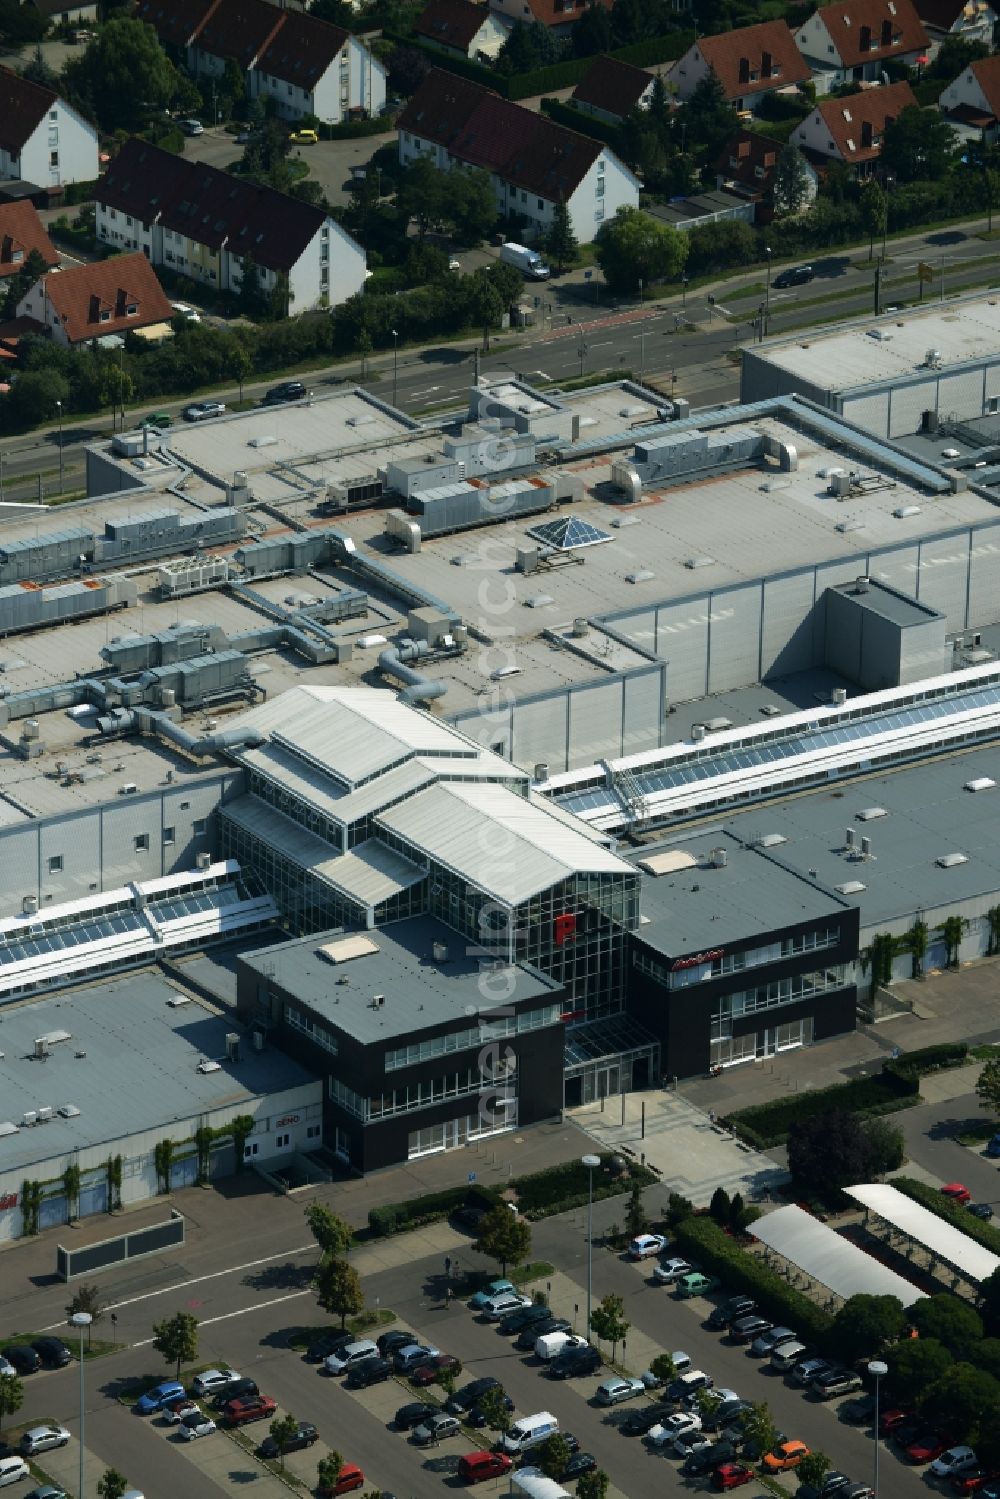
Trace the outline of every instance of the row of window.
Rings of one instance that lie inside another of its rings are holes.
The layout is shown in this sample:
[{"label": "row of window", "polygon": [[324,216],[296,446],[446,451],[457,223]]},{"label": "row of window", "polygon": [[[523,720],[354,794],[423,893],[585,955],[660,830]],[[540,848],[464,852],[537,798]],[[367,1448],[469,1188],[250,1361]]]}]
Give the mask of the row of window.
[{"label": "row of window", "polygon": [[354,1116],[366,1122],[415,1111],[449,1099],[480,1095],[480,1116],[493,1117],[509,1109],[516,1098],[515,1076],[511,1069],[493,1076],[485,1075],[479,1068],[469,1068],[385,1093],[368,1101],[337,1078],[328,1078],[329,1098]]},{"label": "row of window", "polygon": [[840,939],[840,927],[833,926],[800,933],[760,947],[730,953],[721,952],[702,963],[683,968],[670,968],[666,961],[656,958],[641,946],[633,950],[633,966],[671,989],[685,988],[732,973],[768,964],[809,952],[824,950],[836,946]]},{"label": "row of window", "polygon": [[783,1006],[811,996],[842,988],[847,981],[848,971],[844,964],[834,967],[778,980],[766,985],[721,997],[713,1015],[713,1034],[729,1017],[755,1013]]},{"label": "row of window", "polygon": [[561,1009],[558,1004],[499,1018],[484,1018],[473,1026],[418,1042],[390,1049],[385,1054],[384,1066],[386,1071],[396,1070],[445,1055],[477,1047],[492,1040],[508,1038],[560,1022]]},{"label": "row of window", "polygon": [[462,1118],[446,1121],[411,1132],[408,1138],[408,1159],[461,1147],[469,1141],[508,1131],[516,1127],[518,1120],[517,1099],[511,1099],[507,1108],[497,1115],[484,1115],[480,1113]]},{"label": "row of window", "polygon": [[339,1051],[338,1041],[333,1032],[319,1022],[310,1014],[291,1004],[285,1004],[284,1017],[289,1026],[306,1034],[318,1045],[333,1055],[337,1055]]}]

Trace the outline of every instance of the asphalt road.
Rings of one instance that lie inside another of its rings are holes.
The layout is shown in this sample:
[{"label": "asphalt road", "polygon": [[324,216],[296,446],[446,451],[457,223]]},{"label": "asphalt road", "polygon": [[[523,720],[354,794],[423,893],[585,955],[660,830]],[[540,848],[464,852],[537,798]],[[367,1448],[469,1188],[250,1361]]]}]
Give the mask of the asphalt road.
[{"label": "asphalt road", "polygon": [[[140,1303],[145,1324],[180,1307],[193,1308],[202,1319],[200,1359],[227,1359],[301,1419],[315,1421],[323,1437],[400,1498],[432,1499],[442,1479],[451,1487],[455,1462],[468,1443],[460,1438],[424,1456],[386,1424],[387,1412],[408,1399],[406,1390],[351,1393],[320,1374],[286,1346],[293,1327],[324,1320],[308,1295],[285,1301],[290,1289],[302,1291],[305,1265],[294,1255],[266,1272],[238,1272]],[[550,1409],[611,1474],[614,1484],[632,1499],[657,1490],[677,1464],[616,1431],[629,1405],[606,1413],[590,1403],[599,1376],[563,1384],[545,1379],[537,1364],[460,1305],[446,1311],[441,1300],[441,1263],[436,1257],[366,1278],[366,1299],[394,1309],[403,1323],[461,1357],[469,1378],[488,1371],[502,1378],[520,1413]],[[626,1318],[664,1349],[685,1348],[695,1363],[748,1398],[766,1399],[783,1431],[828,1454],[835,1465],[862,1481],[870,1476],[873,1459],[872,1435],[839,1422],[835,1403],[825,1405],[808,1398],[700,1324],[708,1309],[704,1302],[683,1302],[646,1282],[650,1267],[630,1264],[597,1247],[594,1260],[594,1299],[614,1290],[624,1297]],[[108,1356],[88,1368],[87,1445],[104,1462],[117,1464],[146,1489],[148,1499],[182,1492],[196,1499],[216,1499],[220,1490],[157,1435],[113,1400],[122,1379],[165,1374],[160,1358],[148,1346]],[[533,1252],[554,1262],[577,1283],[581,1310],[586,1298],[586,1249],[582,1216],[576,1213],[535,1226]],[[76,1430],[77,1386],[75,1369],[30,1378],[20,1420],[52,1415]],[[888,1499],[915,1499],[921,1479],[883,1445],[880,1491]],[[619,1201],[595,1209],[595,1232],[623,1207]],[[213,1321],[227,1305],[234,1314]]]},{"label": "asphalt road", "polygon": [[1000,1216],[1000,1172],[997,1161],[988,1159],[983,1152],[985,1143],[973,1149],[960,1145],[957,1139],[968,1123],[980,1125],[984,1117],[977,1095],[971,1093],[942,1104],[929,1104],[902,1111],[892,1118],[903,1132],[907,1157],[945,1182],[960,1181],[969,1188],[975,1201],[990,1204]]}]

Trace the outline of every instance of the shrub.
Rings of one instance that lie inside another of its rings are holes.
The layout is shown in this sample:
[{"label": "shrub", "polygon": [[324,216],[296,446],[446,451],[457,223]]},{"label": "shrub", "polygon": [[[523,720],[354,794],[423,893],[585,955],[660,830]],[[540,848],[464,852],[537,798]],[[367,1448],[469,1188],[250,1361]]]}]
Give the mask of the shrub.
[{"label": "shrub", "polygon": [[706,1272],[717,1275],[728,1290],[752,1295],[763,1313],[775,1322],[794,1327],[803,1340],[822,1340],[832,1324],[831,1317],[808,1298],[788,1285],[784,1279],[736,1242],[708,1216],[693,1216],[685,1219],[675,1227],[675,1240],[678,1247],[687,1257],[698,1262]]},{"label": "shrub", "polygon": [[894,1074],[907,1073],[921,1075],[944,1068],[961,1065],[967,1060],[969,1053],[968,1045],[963,1042],[950,1042],[930,1046],[917,1050],[905,1052],[902,1056],[888,1060],[884,1065],[883,1070]]},{"label": "shrub", "polygon": [[370,1209],[368,1217],[369,1228],[372,1234],[377,1237],[383,1237],[390,1236],[396,1232],[399,1226],[399,1217],[397,1209],[392,1206],[383,1206]]},{"label": "shrub", "polygon": [[729,1117],[728,1123],[740,1137],[762,1149],[785,1142],[792,1127],[798,1122],[835,1109],[871,1116],[895,1111],[912,1105],[918,1098],[917,1074],[906,1070],[891,1072],[887,1063],[879,1076],[859,1079],[741,1110]]},{"label": "shrub", "polygon": [[335,124],[319,121],[316,127],[321,140],[351,139],[386,133],[387,129],[391,129],[392,122],[384,116],[375,116]]},{"label": "shrub", "polygon": [[[510,1184],[516,1191],[520,1209],[526,1216],[549,1216],[575,1208],[587,1202],[589,1193],[588,1170],[580,1160],[575,1160],[520,1178],[516,1178]],[[628,1177],[611,1171],[612,1156],[604,1153],[601,1157],[601,1168],[593,1173],[593,1197],[595,1201],[620,1194],[638,1182],[640,1186],[650,1185],[656,1181],[655,1175],[645,1167],[631,1164]]]}]

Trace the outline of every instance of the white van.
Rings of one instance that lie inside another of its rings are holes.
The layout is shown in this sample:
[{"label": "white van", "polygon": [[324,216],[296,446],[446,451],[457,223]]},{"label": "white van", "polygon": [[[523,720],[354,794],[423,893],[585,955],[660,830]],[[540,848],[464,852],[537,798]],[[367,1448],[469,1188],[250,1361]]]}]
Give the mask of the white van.
[{"label": "white van", "polygon": [[563,1330],[540,1335],[536,1340],[534,1348],[535,1355],[542,1361],[547,1363],[554,1359],[563,1349],[586,1344],[586,1338],[568,1333]]},{"label": "white van", "polygon": [[771,1353],[770,1361],[772,1368],[781,1373],[786,1373],[798,1363],[807,1352],[806,1345],[798,1341],[792,1340],[780,1344]]},{"label": "white van", "polygon": [[542,1443],[559,1431],[559,1423],[556,1417],[547,1412],[542,1412],[522,1418],[515,1422],[501,1440],[501,1449],[510,1454],[519,1454]]}]

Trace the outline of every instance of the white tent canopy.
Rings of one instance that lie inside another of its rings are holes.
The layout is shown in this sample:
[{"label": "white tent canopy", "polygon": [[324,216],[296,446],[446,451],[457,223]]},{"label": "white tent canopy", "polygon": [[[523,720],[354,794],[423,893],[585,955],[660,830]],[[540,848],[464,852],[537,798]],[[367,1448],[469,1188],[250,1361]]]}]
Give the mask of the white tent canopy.
[{"label": "white tent canopy", "polygon": [[527,1467],[512,1473],[512,1485],[528,1499],[570,1499],[570,1495],[559,1483],[545,1475],[537,1467]]},{"label": "white tent canopy", "polygon": [[890,1185],[865,1184],[844,1189],[845,1193],[977,1285],[985,1280],[1000,1266],[1000,1258],[940,1217]]},{"label": "white tent canopy", "polygon": [[904,1306],[909,1306],[923,1295],[913,1285],[841,1235],[820,1222],[799,1206],[790,1205],[769,1213],[754,1223],[752,1231],[756,1238],[776,1251],[822,1285],[844,1299],[859,1293],[896,1296]]}]

